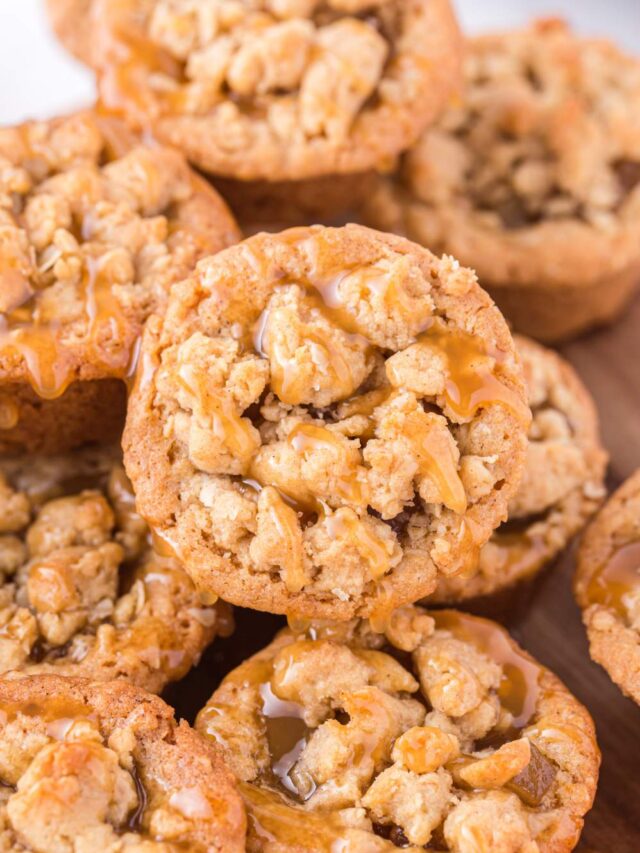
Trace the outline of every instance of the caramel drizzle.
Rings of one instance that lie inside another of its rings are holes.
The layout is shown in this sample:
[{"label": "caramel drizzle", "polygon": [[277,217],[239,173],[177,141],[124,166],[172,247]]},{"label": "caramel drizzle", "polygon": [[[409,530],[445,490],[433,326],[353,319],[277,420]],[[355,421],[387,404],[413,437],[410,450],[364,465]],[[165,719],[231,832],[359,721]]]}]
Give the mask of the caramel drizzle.
[{"label": "caramel drizzle", "polygon": [[[254,348],[258,354],[265,358],[270,358],[271,368],[270,385],[281,401],[290,405],[297,405],[302,402],[308,389],[303,378],[297,375],[295,359],[287,357],[277,343],[271,345],[269,335],[269,327],[272,311],[267,307],[258,319],[254,336]],[[303,332],[305,341],[310,343],[315,362],[324,364],[338,388],[344,389],[344,393],[348,394],[353,387],[353,375],[348,361],[339,352],[332,348],[330,342],[318,330],[306,325]]]},{"label": "caramel drizzle", "polygon": [[[267,844],[271,843],[293,849],[312,850],[318,853],[348,853],[352,849],[348,839],[348,830],[340,824],[334,814],[309,811],[286,801],[284,797],[274,791],[248,783],[239,783],[239,788],[245,802],[249,825],[249,838],[257,839],[258,843]],[[394,849],[391,845],[387,848],[380,845],[373,848],[375,850]]]},{"label": "caramel drizzle", "polygon": [[494,374],[495,366],[488,366],[488,359],[498,365],[504,358],[497,350],[490,351],[479,336],[472,335],[462,331],[449,329],[441,321],[436,321],[418,337],[418,344],[434,345],[446,357],[448,372],[444,394],[445,401],[449,409],[462,419],[473,418],[479,409],[495,403],[503,405],[528,422],[530,419],[530,410],[523,400]]},{"label": "caramel drizzle", "polygon": [[342,508],[325,517],[325,525],[330,538],[348,538],[368,566],[371,579],[376,581],[385,575],[389,570],[390,566],[389,562],[390,556],[386,543],[365,526],[355,511],[349,508]]},{"label": "caramel drizzle", "polygon": [[[0,346],[15,350],[24,360],[29,381],[33,389],[43,399],[54,399],[63,394],[74,379],[77,366],[70,345],[62,340],[64,325],[56,321],[42,322],[39,317],[38,295],[34,294],[22,305],[0,316]],[[87,330],[82,340],[78,342],[91,348],[91,361],[110,376],[124,377],[129,369],[131,357],[130,346],[122,346],[127,340],[128,324],[119,302],[113,294],[110,282],[101,274],[99,261],[86,257],[81,287],[81,296],[87,321]],[[99,336],[104,335],[108,346],[100,346]]]},{"label": "caramel drizzle", "polygon": [[609,560],[594,573],[589,582],[586,591],[587,600],[592,604],[597,604],[613,609],[623,617],[627,617],[627,607],[625,603],[625,598],[640,589],[640,540],[626,545],[615,552]]},{"label": "caramel drizzle", "polygon": [[302,540],[300,529],[296,513],[283,498],[279,491],[273,487],[267,487],[264,491],[265,502],[270,519],[281,539],[286,546],[285,555],[280,558],[283,580],[289,592],[295,593],[300,592],[307,580],[304,570]]},{"label": "caramel drizzle", "polygon": [[50,697],[45,699],[15,702],[7,701],[0,701],[0,725],[5,726],[13,722],[22,715],[39,719],[44,723],[47,734],[55,740],[63,740],[73,723],[79,721],[97,722],[97,718],[93,708],[79,701],[68,698],[58,697]]},{"label": "caramel drizzle", "polygon": [[[274,657],[265,658],[259,657],[247,661],[227,676],[222,682],[255,687],[259,697],[259,712],[264,720],[270,759],[270,775],[262,780],[267,786],[275,782],[301,803],[309,800],[316,790],[315,781],[307,774],[299,771],[293,775],[296,763],[306,746],[313,731],[304,721],[304,706],[295,701],[281,700],[274,690],[294,680],[297,666],[304,651],[317,646],[318,640],[303,639],[284,646],[280,651],[277,671]],[[354,763],[371,762],[377,766],[389,744],[390,721],[387,710],[373,700],[370,688],[364,688],[349,695],[345,700],[345,709],[350,716],[356,716],[363,727],[365,736],[353,757]],[[228,714],[233,715],[233,707],[227,702],[214,702],[210,701],[199,716],[198,725],[203,732],[216,740],[218,736],[214,726],[206,725],[209,719]]]},{"label": "caramel drizzle", "polygon": [[199,375],[183,366],[178,372],[177,377],[178,383],[193,400],[196,413],[210,424],[213,433],[235,458],[243,460],[247,470],[256,447],[251,423],[248,419],[242,417],[234,400],[225,393],[211,393],[206,383],[206,375]]}]

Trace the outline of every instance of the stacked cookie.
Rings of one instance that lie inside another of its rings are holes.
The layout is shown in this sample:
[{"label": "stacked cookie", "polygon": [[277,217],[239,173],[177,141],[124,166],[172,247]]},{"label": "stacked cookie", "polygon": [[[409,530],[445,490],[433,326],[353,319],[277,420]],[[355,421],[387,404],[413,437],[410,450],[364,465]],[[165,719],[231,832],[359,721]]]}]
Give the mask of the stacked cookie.
[{"label": "stacked cookie", "polygon": [[[600,756],[590,714],[553,674],[523,651],[499,624],[442,605],[468,606],[519,590],[565,549],[604,499],[605,454],[591,397],[567,361],[529,338],[514,335],[483,283],[516,326],[548,341],[614,315],[635,283],[640,261],[640,140],[626,109],[640,94],[639,67],[606,44],[578,40],[557,22],[464,45],[447,0],[159,0],[49,0],[53,23],[65,45],[96,71],[99,99],[94,111],[0,131],[0,502],[0,628],[0,805],[2,850],[123,853],[437,850],[457,853],[573,850],[596,792]],[[576,585],[593,651],[626,691],[638,701],[637,486],[630,482],[602,512],[583,542]],[[181,696],[196,724],[175,723],[172,709],[155,695],[180,682],[212,642],[214,656],[197,668],[201,699]],[[561,119],[569,108],[592,147],[584,153]],[[261,649],[259,611],[275,614],[272,641]],[[355,209],[370,224],[330,225]],[[239,608],[242,637],[233,634],[232,605]],[[220,194],[224,194],[242,224],[246,240]]]}]

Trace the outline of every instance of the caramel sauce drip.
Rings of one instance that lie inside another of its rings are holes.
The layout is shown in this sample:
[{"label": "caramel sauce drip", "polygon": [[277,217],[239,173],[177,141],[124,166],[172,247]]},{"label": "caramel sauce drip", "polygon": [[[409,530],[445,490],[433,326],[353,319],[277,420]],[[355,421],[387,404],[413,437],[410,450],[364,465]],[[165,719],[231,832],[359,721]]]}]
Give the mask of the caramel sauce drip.
[{"label": "caramel sauce drip", "polygon": [[457,514],[466,513],[467,505],[466,493],[458,475],[456,468],[451,459],[429,452],[429,439],[424,439],[419,443],[420,473],[425,476],[435,479],[443,504]]},{"label": "caramel sauce drip", "polygon": [[177,544],[172,537],[167,531],[161,531],[157,529],[151,529],[150,534],[153,551],[158,555],[165,558],[180,560],[179,551]]},{"label": "caramel sauce drip", "polygon": [[277,531],[285,546],[285,551],[281,559],[281,565],[284,583],[288,590],[293,593],[299,592],[304,586],[307,580],[304,570],[302,541],[297,514],[293,508],[287,504],[277,489],[267,486],[263,493],[268,514],[273,526]]},{"label": "caramel sauce drip", "polygon": [[[24,360],[29,381],[34,391],[43,399],[53,399],[62,395],[74,379],[77,369],[75,356],[69,344],[63,340],[64,325],[54,321],[42,321],[39,316],[39,302],[37,292],[23,304],[11,311],[0,315],[0,346],[17,352]],[[118,301],[113,294],[111,282],[101,273],[99,261],[86,257],[80,292],[87,323],[86,333],[79,343],[90,348],[90,361],[110,377],[124,378],[130,366],[131,353],[130,326]]]},{"label": "caramel sauce drip", "polygon": [[291,488],[288,492],[279,486],[274,484],[266,471],[258,470],[257,466],[252,463],[249,470],[250,476],[241,478],[237,481],[241,493],[248,496],[258,496],[266,488],[273,488],[285,504],[294,510],[300,519],[303,526],[313,522],[331,512],[325,502],[318,498],[302,484],[296,484],[295,495]]},{"label": "caramel sauce drip", "polygon": [[240,783],[239,787],[247,809],[249,828],[249,839],[258,845],[273,843],[287,849],[317,851],[317,853],[349,853],[351,846],[345,836],[346,830],[332,813],[312,812],[290,804],[277,792],[246,783]]},{"label": "caramel sauce drip", "polygon": [[222,397],[209,397],[207,404],[207,414],[211,420],[213,432],[229,450],[232,455],[241,460],[250,458],[255,450],[255,442],[249,421],[241,416],[233,402],[227,398]]},{"label": "caramel sauce drip", "polygon": [[589,603],[601,605],[613,609],[622,617],[627,617],[627,609],[624,598],[640,590],[640,540],[626,545],[615,552],[610,559],[593,574],[586,588],[586,596]]},{"label": "caramel sauce drip", "polygon": [[[421,475],[433,479],[442,497],[444,505],[461,515],[467,508],[466,494],[453,458],[446,448],[438,446],[437,432],[426,423],[418,411],[413,417],[410,413],[407,417],[408,434],[414,447]],[[393,398],[397,391],[390,385],[350,398],[340,404],[340,415],[344,418],[360,415],[369,418],[369,426],[364,435],[368,438],[374,437],[375,427],[372,415],[376,408]]]},{"label": "caramel sauce drip", "polygon": [[199,375],[184,365],[178,372],[178,382],[193,400],[196,412],[208,422],[213,433],[235,458],[243,462],[247,470],[256,449],[256,441],[250,420],[242,417],[234,400],[225,393],[212,393],[207,385],[206,375]]},{"label": "caramel sauce drip", "polygon": [[63,394],[73,380],[73,365],[64,350],[58,343],[56,328],[49,326],[41,326],[36,322],[27,321],[22,324],[15,319],[17,312],[0,317],[0,347],[14,349],[24,360],[28,378],[32,388],[42,398],[53,399]]},{"label": "caramel sauce drip", "polygon": [[[398,281],[390,272],[371,265],[339,264],[333,268],[324,259],[321,263],[317,257],[319,253],[317,236],[307,236],[306,229],[292,229],[284,235],[280,235],[280,239],[301,250],[312,262],[307,275],[280,281],[278,287],[296,285],[304,289],[310,305],[333,326],[369,346],[373,343],[340,293],[341,284],[347,279],[357,277],[357,286],[353,298],[356,303],[375,293],[390,308],[398,309],[408,317],[415,313],[415,306],[408,301]],[[339,388],[353,388],[350,366],[317,329],[305,327],[304,337],[312,343],[322,348],[333,378]],[[287,375],[293,370],[287,359],[272,353],[276,376],[271,380],[274,389],[282,401],[295,405],[300,402],[299,394],[302,390],[296,382],[296,377]],[[270,310],[267,306],[256,322],[253,337],[254,350],[265,357],[268,344]],[[274,275],[248,248],[244,253],[253,269],[263,276]],[[422,325],[423,330],[432,322],[430,317]],[[276,385],[280,387],[286,397],[282,396]]]},{"label": "caramel sauce drip", "polygon": [[137,796],[137,805],[130,815],[127,822],[127,831],[140,833],[143,828],[143,820],[148,802],[148,798],[146,789],[142,782],[136,763],[134,760],[131,764],[130,773],[134,782]]},{"label": "caramel sauce drip", "polygon": [[[287,235],[287,242],[301,251],[310,261],[309,277],[302,285],[314,289],[319,295],[325,308],[326,315],[333,323],[349,333],[367,337],[341,295],[341,285],[347,279],[355,280],[357,287],[351,287],[355,303],[376,295],[388,309],[396,310],[407,319],[414,319],[416,304],[408,299],[401,286],[403,266],[399,275],[371,264],[364,265],[357,263],[334,263],[333,252],[318,235],[309,236],[304,229],[291,229]],[[422,325],[425,330],[432,321],[431,315],[425,317]]]},{"label": "caramel sauce drip", "polygon": [[0,725],[5,726],[13,722],[21,716],[36,718],[45,724],[46,734],[56,740],[63,740],[74,723],[89,721],[95,724],[97,720],[97,716],[91,707],[79,701],[64,697],[47,697],[46,699],[21,702],[0,701]]},{"label": "caramel sauce drip", "polygon": [[[267,487],[278,497],[270,499],[269,508],[274,525],[284,539],[295,544],[290,553],[297,551],[298,529],[292,529],[293,518],[283,511],[280,502],[292,508],[304,523],[313,520],[324,524],[331,538],[343,538],[352,543],[364,561],[368,564],[371,578],[376,579],[388,572],[390,556],[386,542],[370,530],[354,510],[349,507],[342,507],[333,512],[325,502],[308,492],[301,490],[292,495],[279,488],[260,480],[259,472],[254,467],[250,471],[256,478],[245,478],[240,481],[242,489],[259,493]],[[312,424],[302,423],[295,426],[287,438],[288,443],[300,454],[324,449],[340,458],[346,450],[337,437],[329,429]],[[336,495],[346,502],[362,505],[366,503],[363,486],[353,478],[344,478],[337,481]],[[302,570],[302,559],[300,557],[298,570],[290,571],[286,566],[284,579],[290,591],[298,592],[307,580]]]},{"label": "caramel sauce drip", "polygon": [[443,504],[457,514],[464,514],[467,508],[466,494],[458,473],[456,462],[438,427],[425,420],[425,416],[420,411],[407,415],[406,421],[409,437],[417,459],[420,474],[434,480]]},{"label": "caramel sauce drip", "polygon": [[540,695],[540,680],[544,669],[516,648],[507,631],[488,620],[470,616],[454,611],[429,611],[435,621],[437,629],[450,631],[456,637],[472,644],[493,661],[499,664],[503,670],[503,677],[498,690],[498,696],[503,707],[512,714],[512,728],[517,732],[527,726],[535,713]]},{"label": "caramel sauce drip", "polygon": [[[407,299],[398,279],[388,271],[377,268],[373,265],[345,264],[331,265],[326,258],[319,260],[320,244],[318,236],[308,236],[306,229],[291,229],[279,238],[301,252],[312,261],[307,275],[280,281],[278,286],[296,285],[306,290],[306,299],[314,310],[319,313],[332,325],[366,346],[373,346],[372,342],[341,294],[341,284],[348,278],[357,277],[357,287],[353,296],[355,303],[375,293],[389,308],[398,309],[409,318],[416,309]],[[253,337],[253,346],[256,352],[265,357],[269,354],[272,370],[271,385],[278,397],[287,404],[296,405],[303,401],[306,389],[301,378],[296,375],[295,363],[269,344],[269,330],[271,311],[268,305],[256,322]],[[304,339],[319,349],[322,355],[315,361],[324,362],[341,397],[347,397],[354,389],[353,377],[348,360],[335,350],[319,329],[306,325],[303,330]],[[252,268],[263,276],[274,275],[248,248],[244,253]],[[424,328],[432,321],[430,317],[424,324]]]},{"label": "caramel sauce drip", "polygon": [[448,372],[444,394],[446,403],[450,410],[462,419],[472,418],[480,408],[496,403],[501,404],[528,421],[530,417],[529,408],[520,397],[495,375],[495,368],[490,362],[500,363],[501,357],[499,353],[490,352],[479,336],[474,336],[462,331],[449,329],[439,322],[435,322],[418,338],[418,342],[435,348],[446,357]]}]

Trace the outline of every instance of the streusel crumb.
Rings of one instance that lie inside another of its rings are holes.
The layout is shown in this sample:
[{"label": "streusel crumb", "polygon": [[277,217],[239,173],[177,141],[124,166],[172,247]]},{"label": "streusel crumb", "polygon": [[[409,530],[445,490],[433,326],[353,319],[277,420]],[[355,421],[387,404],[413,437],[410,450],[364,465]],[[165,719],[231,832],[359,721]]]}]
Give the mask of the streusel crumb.
[{"label": "streusel crumb", "polygon": [[233,628],[228,605],[203,606],[188,575],[173,560],[161,557],[150,548],[148,528],[136,511],[132,490],[115,451],[92,451],[61,458],[28,458],[0,465],[0,672],[49,673],[88,677],[97,680],[123,677],[153,692],[160,692],[166,684],[184,676],[217,634],[229,634]]}]

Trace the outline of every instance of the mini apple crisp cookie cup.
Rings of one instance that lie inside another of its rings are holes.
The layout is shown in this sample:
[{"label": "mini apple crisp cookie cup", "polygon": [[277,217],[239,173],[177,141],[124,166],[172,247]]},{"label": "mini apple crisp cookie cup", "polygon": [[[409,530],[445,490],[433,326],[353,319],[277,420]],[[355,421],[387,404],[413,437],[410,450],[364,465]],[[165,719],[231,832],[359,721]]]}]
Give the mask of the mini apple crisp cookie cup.
[{"label": "mini apple crisp cookie cup", "polygon": [[196,729],[223,748],[225,757],[241,783],[249,817],[248,850],[252,853],[322,853],[342,849],[362,853],[410,847],[467,853],[501,850],[552,853],[573,850],[595,793],[600,758],[593,723],[587,711],[551,673],[521,650],[502,627],[491,621],[450,610],[429,612],[410,605],[392,613],[383,633],[373,633],[368,622],[314,623],[281,632],[270,645],[229,673],[197,718]]},{"label": "mini apple crisp cookie cup", "polygon": [[157,697],[123,681],[95,683],[85,679],[44,675],[0,678],[0,815],[3,849],[39,853],[66,853],[71,850],[111,853],[245,853],[246,815],[234,778],[214,744],[206,743],[184,720],[176,724],[172,709]]},{"label": "mini apple crisp cookie cup", "polygon": [[237,179],[279,181],[364,171],[374,168],[408,146],[440,112],[460,78],[461,38],[449,0],[286,0],[202,0],[198,4],[188,0],[94,0],[94,58],[102,106],[123,116],[134,126],[147,129],[160,141],[176,146],[202,171]]},{"label": "mini apple crisp cookie cup", "polygon": [[157,694],[170,682],[184,677],[216,635],[229,635],[234,627],[229,606],[220,602],[213,606],[204,606],[188,574],[173,560],[161,557],[150,548],[148,527],[137,513],[130,485],[114,449],[45,459],[29,456],[0,465],[0,673],[15,671],[28,674],[45,673],[87,677],[96,680],[123,678]]},{"label": "mini apple crisp cookie cup", "polygon": [[525,471],[518,491],[509,504],[509,519],[495,531],[487,544],[480,550],[478,573],[468,578],[442,578],[429,602],[454,602],[495,594],[533,577],[556,558],[596,511],[607,493],[604,484],[607,456],[600,439],[597,411],[588,391],[570,364],[554,352],[524,337],[515,335],[514,341],[522,362],[532,415]]},{"label": "mini apple crisp cookie cup", "polygon": [[343,619],[385,611],[434,591],[438,576],[476,568],[478,550],[503,518],[523,469],[529,416],[521,370],[506,324],[471,272],[404,239],[352,225],[336,229],[319,226],[256,236],[201,263],[195,273],[173,289],[167,312],[147,323],[124,436],[125,462],[141,513],[189,571],[199,588],[252,608],[320,618]]},{"label": "mini apple crisp cookie cup", "polygon": [[625,694],[640,705],[640,470],[638,470],[613,494],[586,531],[579,553],[574,589],[588,635],[591,658],[602,666]]},{"label": "mini apple crisp cookie cup", "polygon": [[546,19],[520,31],[471,38],[466,65],[466,88],[461,103],[453,107],[406,155],[394,177],[382,180],[365,211],[365,218],[372,226],[401,233],[437,251],[447,251],[478,272],[479,278],[516,330],[550,343],[614,319],[640,282],[640,126],[636,120],[640,107],[640,61],[623,54],[607,41],[576,37],[562,21]]},{"label": "mini apple crisp cookie cup", "polygon": [[189,168],[182,156],[171,149],[141,145],[120,122],[85,112],[65,118],[0,129],[0,452],[21,450],[55,452],[88,440],[115,439],[122,424],[124,395],[122,384],[135,362],[135,348],[143,322],[152,310],[161,308],[171,285],[189,273],[199,259],[235,242],[240,236],[230,212],[218,194]]}]

